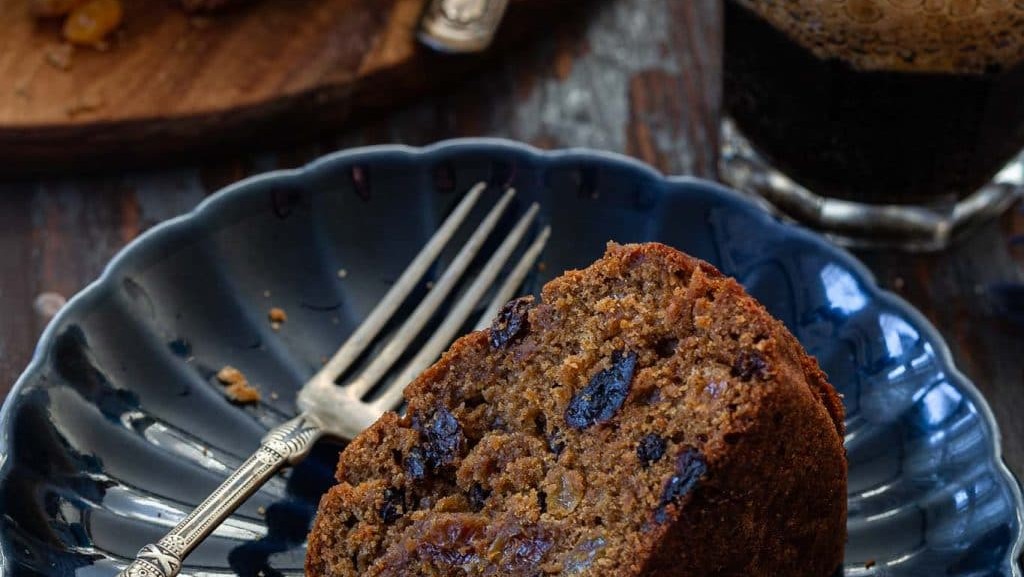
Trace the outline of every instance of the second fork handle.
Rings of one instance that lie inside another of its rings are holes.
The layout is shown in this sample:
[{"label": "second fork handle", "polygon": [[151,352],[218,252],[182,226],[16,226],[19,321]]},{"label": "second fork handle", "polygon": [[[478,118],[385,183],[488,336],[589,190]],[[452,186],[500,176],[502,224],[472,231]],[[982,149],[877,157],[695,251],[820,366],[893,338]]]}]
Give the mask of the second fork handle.
[{"label": "second fork handle", "polygon": [[421,19],[419,33],[420,40],[429,46],[442,51],[456,53],[469,53],[484,51],[493,41],[510,0],[432,0]]},{"label": "second fork handle", "polygon": [[173,577],[179,574],[184,558],[208,536],[248,498],[284,466],[296,464],[308,455],[313,444],[324,434],[319,424],[311,415],[303,413],[271,430],[263,439],[258,450],[251,456],[208,497],[166,535],[156,543],[147,545],[140,550],[135,560],[120,573],[118,577]]}]

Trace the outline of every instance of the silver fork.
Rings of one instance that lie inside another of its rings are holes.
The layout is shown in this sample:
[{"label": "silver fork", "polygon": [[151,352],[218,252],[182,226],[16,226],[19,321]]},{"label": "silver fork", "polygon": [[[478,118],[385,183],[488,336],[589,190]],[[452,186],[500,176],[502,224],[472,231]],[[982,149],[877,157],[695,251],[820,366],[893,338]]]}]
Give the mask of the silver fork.
[{"label": "silver fork", "polygon": [[[229,515],[281,468],[301,462],[318,439],[327,435],[349,441],[385,412],[401,405],[403,388],[431,364],[457,335],[476,305],[493,285],[534,222],[540,207],[535,203],[523,215],[424,346],[372,400],[366,397],[384,378],[452,290],[493,230],[514,196],[514,189],[509,188],[492,208],[427,295],[368,366],[342,386],[335,384],[374,340],[446,246],[487,187],[483,182],[472,188],[368,316],[325,365],[302,387],[297,400],[299,415],[267,432],[258,450],[193,511],[156,543],[146,545],[119,575],[135,577],[173,577],[180,571],[183,559],[220,525]],[[546,226],[524,252],[514,268],[497,289],[476,327],[483,327],[513,295],[537,259],[551,231]]]}]

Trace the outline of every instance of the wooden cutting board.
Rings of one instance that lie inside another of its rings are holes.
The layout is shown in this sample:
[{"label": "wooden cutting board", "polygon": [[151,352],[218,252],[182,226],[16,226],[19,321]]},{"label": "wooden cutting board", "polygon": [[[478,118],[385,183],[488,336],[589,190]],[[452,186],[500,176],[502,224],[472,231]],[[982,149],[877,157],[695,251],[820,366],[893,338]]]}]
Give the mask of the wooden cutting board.
[{"label": "wooden cutting board", "polygon": [[[414,33],[427,0],[258,0],[251,5],[209,17],[187,16],[170,0],[125,0],[125,23],[107,51],[76,49],[66,70],[55,64],[50,54],[60,42],[59,23],[37,22],[27,15],[27,0],[2,0],[0,4],[0,119],[0,173],[25,173],[104,165],[124,166],[206,153],[276,139],[288,140],[339,125],[357,113],[409,99],[487,60],[484,56],[467,57],[436,54],[417,44]],[[558,3],[551,0],[513,0],[499,43],[508,46],[529,31],[543,29],[537,22],[552,17]]]}]

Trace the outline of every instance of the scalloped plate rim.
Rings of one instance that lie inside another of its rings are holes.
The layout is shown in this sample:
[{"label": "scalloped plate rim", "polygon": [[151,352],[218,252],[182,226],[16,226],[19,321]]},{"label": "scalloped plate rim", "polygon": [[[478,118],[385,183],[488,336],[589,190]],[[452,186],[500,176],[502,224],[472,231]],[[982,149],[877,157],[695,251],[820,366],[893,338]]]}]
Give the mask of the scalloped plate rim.
[{"label": "scalloped plate rim", "polygon": [[[10,420],[8,414],[21,390],[42,367],[54,339],[54,332],[64,318],[102,294],[120,267],[144,244],[151,244],[181,228],[203,222],[215,208],[251,187],[271,182],[311,176],[326,167],[351,163],[356,159],[384,154],[403,154],[414,158],[464,149],[478,152],[484,149],[517,153],[550,162],[573,158],[605,161],[641,172],[662,185],[666,194],[685,194],[685,187],[697,185],[732,199],[769,227],[786,227],[795,235],[830,252],[859,277],[868,292],[913,321],[934,345],[943,366],[976,406],[991,434],[991,448],[999,471],[1010,490],[1014,501],[1018,530],[1004,565],[1009,564],[1013,577],[1024,577],[1018,561],[1024,548],[1024,499],[1019,481],[1009,468],[1003,456],[1001,431],[990,406],[981,391],[956,365],[947,342],[933,325],[919,310],[897,294],[880,287],[874,274],[849,251],[802,227],[778,221],[757,200],[715,182],[691,176],[667,176],[642,161],[619,153],[579,147],[544,150],[522,142],[499,138],[477,137],[445,140],[421,147],[398,144],[374,145],[341,150],[324,155],[298,168],[276,170],[251,176],[229,185],[212,194],[189,211],[157,224],[141,234],[116,253],[97,278],[76,293],[47,325],[38,341],[29,364],[13,385],[0,409],[0,478],[5,475],[8,467],[7,448]],[[0,576],[7,562],[0,546]]]}]

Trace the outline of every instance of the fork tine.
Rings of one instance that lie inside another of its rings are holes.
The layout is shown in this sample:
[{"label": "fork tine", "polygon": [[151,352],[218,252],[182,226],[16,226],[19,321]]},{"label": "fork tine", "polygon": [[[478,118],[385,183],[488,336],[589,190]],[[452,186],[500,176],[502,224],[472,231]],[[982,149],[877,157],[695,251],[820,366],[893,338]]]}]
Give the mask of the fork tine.
[{"label": "fork tine", "polygon": [[[386,389],[372,404],[380,413],[396,406],[401,400],[404,388],[436,359],[448,346],[480,300],[493,284],[498,275],[528,231],[539,210],[539,205],[535,202],[518,222],[489,260],[466,292],[447,314],[445,320],[419,352],[388,385]],[[521,262],[536,258],[537,254],[526,253]]]},{"label": "fork tine", "polygon": [[548,225],[538,235],[524,253],[517,265],[503,283],[479,319],[473,330],[481,330],[488,327],[501,308],[514,296],[533,266],[547,242],[552,229]]},{"label": "fork tine", "polygon": [[379,333],[439,255],[471,210],[487,187],[486,182],[480,182],[472,188],[403,272],[396,282],[342,346],[310,381],[318,386],[333,385],[335,380],[347,370]]},{"label": "fork tine", "polygon": [[361,398],[382,378],[398,359],[412,340],[417,336],[423,327],[444,301],[497,224],[502,215],[515,194],[515,190],[510,187],[474,232],[435,285],[383,349],[365,369],[351,381],[346,388],[348,393],[355,398]]}]

